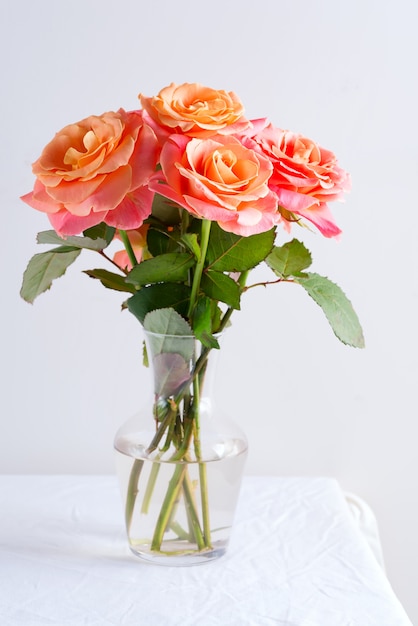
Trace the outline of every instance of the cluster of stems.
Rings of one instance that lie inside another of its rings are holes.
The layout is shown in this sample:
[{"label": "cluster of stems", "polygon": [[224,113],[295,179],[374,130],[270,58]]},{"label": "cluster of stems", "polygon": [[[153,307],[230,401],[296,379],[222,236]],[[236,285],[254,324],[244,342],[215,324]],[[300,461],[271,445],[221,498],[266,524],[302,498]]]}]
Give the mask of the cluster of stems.
[{"label": "cluster of stems", "polygon": [[[151,549],[155,551],[160,550],[167,527],[176,531],[179,537],[194,541],[199,551],[211,548],[211,537],[206,466],[201,457],[199,408],[200,394],[210,348],[202,348],[200,356],[194,360],[192,371],[189,379],[181,388],[166,404],[166,413],[162,420],[158,419],[158,397],[155,401],[154,410],[157,426],[155,434],[147,450],[148,454],[155,452],[165,436],[165,441],[159,453],[161,455],[174,446],[175,451],[170,460],[174,464],[174,470],[163,501],[153,535]],[[190,317],[193,311],[199,290],[209,238],[211,222],[203,219],[201,238],[201,256],[194,269],[188,315]],[[128,533],[131,525],[141,471],[143,466],[143,460],[136,459],[132,468],[128,486],[125,515]],[[199,521],[198,509],[189,474],[187,463],[190,459],[190,451],[193,439],[194,454],[199,467],[199,475],[202,522]],[[160,468],[160,463],[154,463],[147,485],[142,505],[141,512],[147,514],[149,505]],[[189,532],[179,527],[175,520],[175,509],[182,494],[185,502],[189,526]],[[135,264],[135,257],[128,238],[121,236],[131,260]],[[224,328],[233,310],[225,314],[223,321]]]},{"label": "cluster of stems", "polygon": [[[159,411],[159,398],[155,398],[154,413],[156,420],[156,432],[147,449],[147,455],[151,455],[157,450],[147,484],[142,502],[141,513],[147,514],[161,465],[158,461],[168,451],[172,451],[168,462],[173,464],[173,473],[163,500],[155,527],[151,545],[152,551],[160,551],[165,532],[170,529],[176,532],[177,536],[195,544],[198,551],[211,549],[211,535],[206,464],[202,458],[200,440],[200,419],[199,404],[210,348],[203,348],[201,354],[194,362],[190,377],[177,393],[168,399],[164,399],[166,410],[162,420]],[[139,481],[144,462],[142,459],[134,459],[129,481],[126,502],[126,524],[129,532],[139,487]],[[198,511],[199,507],[189,473],[188,464],[193,461],[198,464],[201,520]],[[175,518],[176,509],[181,496],[184,499],[188,522],[188,530],[181,528]]]},{"label": "cluster of stems", "polygon": [[[186,539],[191,543],[195,544],[198,551],[210,550],[212,545],[206,461],[202,458],[201,445],[199,404],[209,355],[212,348],[202,346],[199,356],[195,355],[193,359],[189,378],[173,396],[163,399],[164,408],[161,412],[160,398],[155,398],[154,409],[156,432],[147,449],[147,454],[152,455],[156,450],[155,460],[146,486],[140,513],[147,514],[161,465],[157,460],[172,449],[172,453],[168,462],[173,463],[173,472],[162,503],[152,539],[151,550],[160,552],[166,530],[172,529],[180,539]],[[200,256],[193,270],[191,278],[191,294],[187,318],[191,318],[199,292],[209,240],[211,224],[210,220],[201,220]],[[139,488],[139,481],[144,461],[136,458],[132,467],[128,486],[125,512],[127,528],[129,534],[136,500]],[[187,515],[188,529],[181,528],[175,518],[176,508],[181,497],[183,497]],[[198,464],[199,484],[198,496],[200,500],[199,507],[187,464],[192,461]],[[223,332],[234,309],[228,308],[223,315],[217,332]],[[127,237],[122,237],[131,261],[135,262],[134,254]],[[237,281],[243,287],[248,273],[243,273]],[[186,229],[188,224],[182,224]]]}]

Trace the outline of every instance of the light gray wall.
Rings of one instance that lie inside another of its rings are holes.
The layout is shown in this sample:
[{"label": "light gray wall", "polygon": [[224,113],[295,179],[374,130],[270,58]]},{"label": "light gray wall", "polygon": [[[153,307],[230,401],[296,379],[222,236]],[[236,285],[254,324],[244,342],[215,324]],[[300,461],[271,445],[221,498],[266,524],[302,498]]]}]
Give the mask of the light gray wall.
[{"label": "light gray wall", "polygon": [[275,125],[304,133],[336,152],[342,166],[352,173],[353,189],[345,203],[332,207],[344,234],[338,243],[305,232],[304,239],[314,254],[314,269],[339,283],[352,300],[363,322],[368,347],[362,352],[339,345],[313,301],[292,285],[250,290],[235,318],[220,364],[218,396],[228,412],[240,420],[250,440],[249,474],[335,475],[344,489],[355,492],[370,502],[378,517],[390,581],[413,621],[418,619],[415,566],[418,558],[417,437],[417,346],[418,278],[416,254],[417,225],[417,73],[416,2],[264,0],[213,0],[209,3],[187,1],[89,0],[25,2],[2,2],[0,8],[1,119],[0,182],[2,225],[1,261],[2,289],[1,357],[2,365],[0,471],[7,473],[113,473],[112,437],[119,424],[139,407],[148,375],[141,365],[141,329],[135,320],[119,310],[121,298],[91,281],[81,270],[96,267],[96,259],[87,255],[31,307],[19,299],[21,276],[30,256],[37,251],[35,234],[49,227],[45,216],[28,208],[17,198],[32,188],[31,164],[54,133],[67,123],[114,108],[138,108],[137,93],[154,94],[170,82],[196,82],[237,92],[244,102],[248,117],[269,116]]}]

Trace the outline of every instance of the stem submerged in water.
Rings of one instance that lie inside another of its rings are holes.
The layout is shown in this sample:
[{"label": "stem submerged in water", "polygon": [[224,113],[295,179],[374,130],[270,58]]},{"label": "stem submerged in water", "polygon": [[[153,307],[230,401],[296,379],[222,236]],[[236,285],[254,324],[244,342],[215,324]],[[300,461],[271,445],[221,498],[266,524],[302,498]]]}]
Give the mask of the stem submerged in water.
[{"label": "stem submerged in water", "polygon": [[206,463],[202,461],[202,457],[200,431],[200,413],[199,409],[200,399],[200,378],[205,370],[204,370],[194,380],[193,384],[194,392],[194,399],[196,403],[196,412],[194,422],[194,445],[196,458],[199,464],[199,475],[201,502],[203,523],[203,529],[205,544],[208,548],[211,547],[210,513],[209,505],[208,488],[206,467]]},{"label": "stem submerged in water", "polygon": [[127,531],[129,536],[130,531],[133,513],[137,495],[139,490],[139,481],[144,462],[142,459],[135,459],[132,467],[130,475],[127,489],[125,511],[125,518]]},{"label": "stem submerged in water", "polygon": [[163,538],[166,529],[171,516],[171,513],[177,499],[184,480],[184,475],[187,468],[186,464],[180,464],[179,462],[176,466],[168,487],[166,495],[161,508],[160,514],[157,521],[151,546],[151,550],[160,551]]}]

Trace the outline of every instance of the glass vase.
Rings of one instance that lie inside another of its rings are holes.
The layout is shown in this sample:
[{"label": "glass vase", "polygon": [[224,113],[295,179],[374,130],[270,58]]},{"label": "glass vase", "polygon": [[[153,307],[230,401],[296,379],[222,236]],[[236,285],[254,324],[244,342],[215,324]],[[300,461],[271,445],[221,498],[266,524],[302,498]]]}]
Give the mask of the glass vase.
[{"label": "glass vase", "polygon": [[223,555],[227,549],[247,453],[247,441],[239,426],[220,412],[214,402],[213,386],[219,349],[205,347],[192,336],[162,335],[145,331],[145,344],[152,385],[148,403],[118,430],[114,443],[119,481],[124,504],[127,535],[130,548],[139,558],[152,563],[183,566],[207,562]]}]

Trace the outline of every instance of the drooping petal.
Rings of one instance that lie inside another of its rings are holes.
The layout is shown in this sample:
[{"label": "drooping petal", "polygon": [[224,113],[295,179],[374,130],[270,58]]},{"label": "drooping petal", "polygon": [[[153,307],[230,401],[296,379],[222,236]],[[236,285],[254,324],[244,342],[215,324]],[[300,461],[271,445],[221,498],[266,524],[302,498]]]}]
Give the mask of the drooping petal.
[{"label": "drooping petal", "polygon": [[319,205],[319,201],[314,197],[300,193],[287,189],[281,188],[275,185],[274,184],[273,188],[278,198],[279,204],[291,213],[299,214],[310,207]]},{"label": "drooping petal", "polygon": [[229,208],[226,208],[212,202],[205,202],[205,200],[191,196],[185,195],[184,198],[189,208],[200,217],[211,220],[211,221],[228,220],[235,211]]},{"label": "drooping petal", "polygon": [[89,215],[80,217],[70,214],[67,210],[62,210],[57,213],[48,215],[49,221],[56,232],[63,237],[77,235],[83,231],[100,223],[105,219],[107,212],[97,213],[91,212]]},{"label": "drooping petal", "polygon": [[326,238],[337,237],[342,233],[341,229],[336,224],[327,204],[322,203],[318,206],[313,206],[297,213],[297,214],[313,223]]},{"label": "drooping petal", "polygon": [[43,184],[38,179],[35,182],[33,191],[21,197],[24,202],[35,209],[49,214],[55,213],[63,209],[63,205],[58,203],[51,198],[47,192]]},{"label": "drooping petal", "polygon": [[225,222],[221,221],[218,221],[219,226],[225,231],[246,237],[268,231],[275,225],[275,216],[271,213],[263,213],[260,220],[255,224],[247,224],[239,222],[239,216],[240,212],[238,211],[236,215],[236,218]]}]

